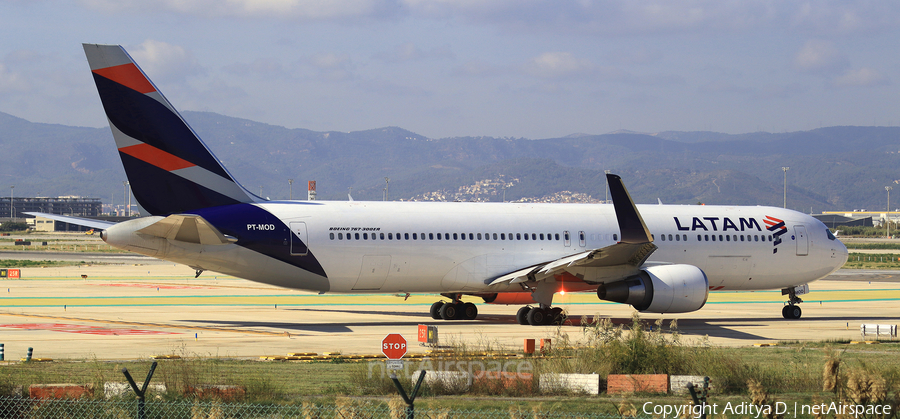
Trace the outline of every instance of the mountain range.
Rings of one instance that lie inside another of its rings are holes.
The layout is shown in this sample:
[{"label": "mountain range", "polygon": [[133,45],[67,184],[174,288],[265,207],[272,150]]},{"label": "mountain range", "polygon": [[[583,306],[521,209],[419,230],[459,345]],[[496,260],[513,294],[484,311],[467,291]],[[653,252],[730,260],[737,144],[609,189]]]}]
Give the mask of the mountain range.
[{"label": "mountain range", "polygon": [[[382,200],[386,177],[390,178],[388,193],[391,200],[408,199],[431,191],[450,190],[501,176],[519,180],[506,191],[506,200],[546,196],[563,190],[587,194],[602,200],[605,194],[604,169],[620,175],[637,203],[695,204],[782,205],[784,176],[787,180],[787,207],[806,212],[859,209],[882,210],[887,206],[885,186],[900,183],[900,127],[839,126],[797,132],[730,134],[710,132],[676,132],[642,133],[622,131],[599,135],[575,134],[560,138],[540,139],[480,137],[430,138],[395,126],[354,132],[323,132],[287,128],[205,112],[183,112],[183,116],[234,176],[250,191],[272,199],[286,199],[291,195],[288,179],[294,179],[293,197],[305,198],[305,180],[317,180],[319,199],[346,200],[351,188],[355,200]],[[15,184],[15,196],[80,196],[100,198],[106,203],[122,204],[124,175],[109,128],[88,128],[31,122],[0,112],[0,191]],[[893,205],[900,208],[900,193]]]}]

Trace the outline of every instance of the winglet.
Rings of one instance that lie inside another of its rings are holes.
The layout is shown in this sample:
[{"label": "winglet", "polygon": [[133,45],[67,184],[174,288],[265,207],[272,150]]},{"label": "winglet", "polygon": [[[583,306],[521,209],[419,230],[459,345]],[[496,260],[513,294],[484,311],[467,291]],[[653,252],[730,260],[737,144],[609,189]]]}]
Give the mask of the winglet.
[{"label": "winglet", "polygon": [[618,175],[612,174],[606,174],[609,187],[621,234],[620,243],[649,243],[653,241],[652,237],[630,196],[621,179]]}]

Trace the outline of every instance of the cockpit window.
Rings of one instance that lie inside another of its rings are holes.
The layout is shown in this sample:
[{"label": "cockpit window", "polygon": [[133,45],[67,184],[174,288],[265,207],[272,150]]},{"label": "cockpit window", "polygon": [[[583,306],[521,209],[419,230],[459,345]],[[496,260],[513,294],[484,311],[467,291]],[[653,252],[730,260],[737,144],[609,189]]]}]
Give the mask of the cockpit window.
[{"label": "cockpit window", "polygon": [[836,240],[836,238],[828,228],[826,228],[826,234],[828,239],[832,241]]}]

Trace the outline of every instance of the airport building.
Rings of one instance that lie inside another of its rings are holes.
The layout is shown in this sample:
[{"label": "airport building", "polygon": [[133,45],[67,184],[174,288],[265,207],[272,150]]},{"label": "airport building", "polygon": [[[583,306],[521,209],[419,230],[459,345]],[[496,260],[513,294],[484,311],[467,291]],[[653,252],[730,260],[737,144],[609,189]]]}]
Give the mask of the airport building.
[{"label": "airport building", "polygon": [[96,218],[101,216],[102,204],[100,198],[87,198],[67,196],[54,198],[40,197],[6,197],[0,198],[0,221],[14,220],[25,221],[39,231],[85,231],[80,226],[72,225],[47,219],[35,219],[23,213],[26,212],[40,212],[61,215],[67,215],[86,218]]}]

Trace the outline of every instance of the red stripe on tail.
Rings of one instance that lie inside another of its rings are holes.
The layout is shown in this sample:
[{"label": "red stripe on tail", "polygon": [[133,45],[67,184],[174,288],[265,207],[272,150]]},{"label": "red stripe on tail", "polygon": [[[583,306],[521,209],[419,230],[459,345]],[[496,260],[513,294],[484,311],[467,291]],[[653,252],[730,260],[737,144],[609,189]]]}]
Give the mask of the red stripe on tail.
[{"label": "red stripe on tail", "polygon": [[167,171],[172,171],[194,166],[194,164],[162,150],[147,144],[136,145],[120,148],[119,151]]},{"label": "red stripe on tail", "polygon": [[130,63],[122,65],[93,70],[94,73],[127,87],[144,94],[152,92],[156,90],[149,81],[133,63]]}]

